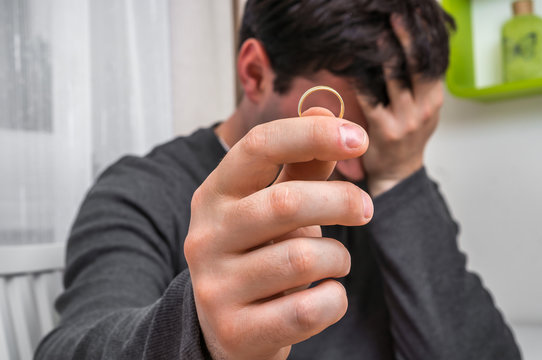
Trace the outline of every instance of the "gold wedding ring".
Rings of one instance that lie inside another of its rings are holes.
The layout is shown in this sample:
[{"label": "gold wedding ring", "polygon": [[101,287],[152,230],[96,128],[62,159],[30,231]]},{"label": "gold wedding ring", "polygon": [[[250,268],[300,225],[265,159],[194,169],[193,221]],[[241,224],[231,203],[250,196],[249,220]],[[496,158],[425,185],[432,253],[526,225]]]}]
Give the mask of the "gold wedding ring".
[{"label": "gold wedding ring", "polygon": [[298,113],[300,118],[302,114],[302,108],[305,101],[308,96],[317,91],[321,91],[321,90],[330,92],[332,93],[339,99],[341,107],[340,111],[339,118],[343,118],[344,114],[345,108],[344,102],[340,94],[334,89],[330,87],[326,86],[317,86],[308,90],[304,93],[300,99],[298,107]]}]

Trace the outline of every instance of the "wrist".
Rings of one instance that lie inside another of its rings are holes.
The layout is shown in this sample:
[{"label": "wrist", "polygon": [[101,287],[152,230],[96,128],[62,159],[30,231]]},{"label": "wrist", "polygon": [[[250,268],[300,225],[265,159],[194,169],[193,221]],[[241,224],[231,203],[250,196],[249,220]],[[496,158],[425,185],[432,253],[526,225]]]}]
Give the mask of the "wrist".
[{"label": "wrist", "polygon": [[383,175],[379,176],[373,176],[369,175],[367,178],[367,184],[368,190],[370,195],[374,198],[390,190],[409,177],[418,171],[424,166],[422,164],[407,171],[404,171],[400,173]]},{"label": "wrist", "polygon": [[369,178],[367,181],[368,190],[370,195],[374,198],[390,190],[402,181],[399,179],[373,179]]}]

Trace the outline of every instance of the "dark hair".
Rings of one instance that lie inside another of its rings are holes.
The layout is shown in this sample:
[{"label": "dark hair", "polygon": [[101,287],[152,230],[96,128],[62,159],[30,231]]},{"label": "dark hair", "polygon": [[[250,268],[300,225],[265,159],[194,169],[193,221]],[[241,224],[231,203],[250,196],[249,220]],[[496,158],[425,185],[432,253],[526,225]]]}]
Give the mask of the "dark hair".
[{"label": "dark hair", "polygon": [[[449,31],[456,28],[453,18],[445,12],[435,0],[247,0],[240,35],[240,45],[249,38],[256,38],[262,43],[270,59],[271,65],[276,74],[274,89],[281,94],[288,92],[294,76],[308,76],[320,70],[327,70],[336,75],[350,79],[361,93],[370,97],[374,103],[389,104],[382,67],[384,63],[392,63],[392,74],[406,86],[410,86],[410,70],[431,79],[441,77],[447,69],[449,60]],[[415,68],[408,70],[406,64],[406,56],[391,27],[390,18],[392,14],[399,14],[412,37]]]}]

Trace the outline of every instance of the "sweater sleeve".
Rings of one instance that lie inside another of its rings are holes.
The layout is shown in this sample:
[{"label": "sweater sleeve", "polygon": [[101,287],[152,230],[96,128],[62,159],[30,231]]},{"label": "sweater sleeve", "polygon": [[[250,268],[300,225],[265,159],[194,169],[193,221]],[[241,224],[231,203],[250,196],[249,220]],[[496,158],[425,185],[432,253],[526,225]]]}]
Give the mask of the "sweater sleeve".
[{"label": "sweater sleeve", "polygon": [[432,360],[436,359],[457,360],[475,359],[480,360],[515,360],[521,357],[513,335],[478,276],[466,270],[466,256],[459,251],[457,241],[458,228],[452,219],[447,207],[436,186],[422,169],[390,191],[374,199],[375,213],[373,222],[369,226],[369,230],[385,284],[385,297],[389,310],[396,360]]},{"label": "sweater sleeve", "polygon": [[174,202],[181,200],[166,182],[170,175],[146,160],[133,158],[123,160],[105,173],[89,193],[74,224],[68,244],[67,263],[64,281],[66,290],[57,301],[56,306],[61,318],[59,326],[42,341],[34,357],[39,360],[90,359],[202,359],[208,358],[198,321],[189,272],[182,260],[182,237],[186,230],[187,207],[176,206]]}]

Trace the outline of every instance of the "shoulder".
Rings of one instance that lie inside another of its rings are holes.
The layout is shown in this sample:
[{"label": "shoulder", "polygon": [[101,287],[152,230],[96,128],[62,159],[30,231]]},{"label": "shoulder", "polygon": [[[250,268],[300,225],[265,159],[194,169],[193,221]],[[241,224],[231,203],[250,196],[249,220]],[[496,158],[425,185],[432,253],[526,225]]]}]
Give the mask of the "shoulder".
[{"label": "shoulder", "polygon": [[155,147],[150,153],[143,157],[133,156],[125,156],[107,168],[98,178],[95,185],[91,191],[114,190],[121,193],[134,195],[139,194],[144,197],[151,196],[155,199],[159,197],[190,197],[195,190],[218,164],[224,155],[224,151],[217,140],[211,128],[198,130],[190,136],[178,137],[164,144]]}]

